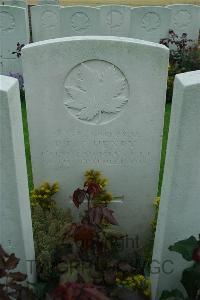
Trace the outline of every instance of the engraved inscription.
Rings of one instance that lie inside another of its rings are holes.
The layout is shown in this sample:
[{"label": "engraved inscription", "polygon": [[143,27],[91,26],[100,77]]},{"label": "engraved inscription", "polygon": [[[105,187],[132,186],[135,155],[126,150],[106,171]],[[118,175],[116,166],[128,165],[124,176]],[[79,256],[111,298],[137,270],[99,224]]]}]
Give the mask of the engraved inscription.
[{"label": "engraved inscription", "polygon": [[72,24],[72,28],[77,32],[82,32],[86,30],[90,27],[90,20],[87,14],[83,12],[75,12],[77,13],[73,14],[71,20]]},{"label": "engraved inscription", "polygon": [[[94,164],[96,165],[100,164],[109,165],[128,166],[138,164],[146,164],[149,160],[151,155],[147,149],[141,149],[140,142],[142,138],[140,137],[139,133],[126,130],[122,130],[121,132],[106,130],[98,133],[97,131],[91,132],[72,130],[71,134],[66,138],[59,138],[64,136],[61,131],[56,133],[57,138],[53,142],[53,146],[48,147],[48,149],[42,151],[41,155],[43,161],[47,161],[49,166],[51,165],[55,168],[71,167],[76,164],[81,165],[85,164],[90,165]],[[102,127],[93,127],[97,129]],[[52,152],[51,149],[55,149]]]},{"label": "engraved inscription", "polygon": [[117,10],[113,10],[109,12],[108,13],[106,17],[106,22],[110,27],[111,29],[115,29],[120,28],[124,21],[124,17],[122,13],[123,12],[121,12]]},{"label": "engraved inscription", "polygon": [[56,14],[57,13],[55,13],[51,11],[46,11],[42,14],[41,19],[41,26],[45,29],[53,29],[57,27],[58,23],[58,18]]},{"label": "engraved inscription", "polygon": [[82,63],[74,67],[68,74],[66,78],[64,88],[65,88],[64,95],[64,103],[71,115],[78,119],[86,122],[90,124],[104,124],[111,121],[117,117],[127,105],[129,96],[129,88],[128,83],[123,73],[114,65],[108,62],[99,60],[91,60]]},{"label": "engraved inscription", "polygon": [[5,11],[1,11],[3,12],[0,12],[0,30],[4,32],[5,30],[5,32],[9,32],[13,30],[14,30],[15,26],[15,21],[14,16],[13,16],[9,13]]},{"label": "engraved inscription", "polygon": [[181,29],[184,29],[188,27],[192,21],[192,17],[191,13],[186,10],[182,10],[180,11],[174,15],[173,19],[173,23],[175,27],[177,27]]},{"label": "engraved inscription", "polygon": [[160,17],[157,13],[153,12],[149,12],[145,14],[142,19],[142,26],[145,30],[149,32],[150,31],[152,31],[158,29],[160,27],[161,21]]}]

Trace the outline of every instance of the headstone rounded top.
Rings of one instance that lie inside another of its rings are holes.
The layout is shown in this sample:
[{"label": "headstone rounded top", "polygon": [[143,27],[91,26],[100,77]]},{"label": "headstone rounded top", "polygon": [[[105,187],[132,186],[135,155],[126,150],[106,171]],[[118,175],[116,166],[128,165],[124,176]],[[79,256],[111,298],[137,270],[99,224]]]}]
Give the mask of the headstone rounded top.
[{"label": "headstone rounded top", "polygon": [[2,10],[0,12],[0,30],[4,32],[8,32],[14,30],[15,26],[15,20],[14,16],[10,13],[6,11]]},{"label": "headstone rounded top", "polygon": [[7,92],[11,87],[17,84],[18,84],[18,80],[15,78],[7,76],[1,75],[0,76],[0,90]]},{"label": "headstone rounded top", "polygon": [[121,37],[113,36],[96,36],[90,35],[92,36],[80,36],[64,37],[55,39],[51,39],[43,41],[35,42],[36,43],[27,44],[22,50],[22,52],[29,48],[34,48],[39,46],[44,47],[48,45],[55,45],[58,43],[67,43],[76,41],[77,42],[88,41],[101,42],[106,41],[122,43],[128,43],[137,45],[142,47],[143,46],[151,47],[161,49],[162,49],[163,52],[163,48],[166,52],[169,52],[169,49],[165,46],[164,45],[153,42],[138,39],[134,38]]},{"label": "headstone rounded top", "polygon": [[189,86],[193,85],[200,84],[200,70],[196,70],[198,71],[194,71],[178,74],[177,73],[176,78],[185,86]]}]

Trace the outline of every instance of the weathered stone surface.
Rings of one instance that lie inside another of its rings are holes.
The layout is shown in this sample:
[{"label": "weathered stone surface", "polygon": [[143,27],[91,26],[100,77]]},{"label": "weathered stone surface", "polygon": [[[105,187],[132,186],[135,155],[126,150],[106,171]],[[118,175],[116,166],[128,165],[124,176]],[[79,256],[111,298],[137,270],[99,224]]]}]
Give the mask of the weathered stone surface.
[{"label": "weathered stone surface", "polygon": [[32,229],[29,196],[27,177],[25,154],[22,123],[18,82],[16,79],[5,76],[0,76],[0,244],[10,253],[15,253],[20,259],[19,270],[28,274],[29,281],[34,281],[34,268],[30,269],[35,265],[29,261],[35,261]]},{"label": "weathered stone surface", "polygon": [[81,35],[79,36],[92,35],[98,35],[100,30],[99,25],[99,9],[94,7],[84,6],[71,6],[66,7],[61,7],[61,28],[62,36],[74,36]]},{"label": "weathered stone surface", "polygon": [[199,159],[200,153],[200,138],[199,134],[200,128],[200,71],[196,71],[177,75],[176,76],[173,101],[167,153],[161,198],[157,229],[155,241],[152,268],[152,283],[153,299],[157,300],[163,290],[171,290],[175,288],[182,290],[183,288],[180,282],[182,271],[188,264],[179,254],[169,251],[168,247],[176,242],[189,238],[192,235],[198,237],[200,231],[199,214],[199,201],[200,187],[199,183],[200,167],[200,163]]},{"label": "weathered stone surface", "polygon": [[52,5],[39,5],[37,6],[33,6],[31,9],[32,34],[34,42],[53,38],[57,38],[61,36],[60,29],[60,6]]},{"label": "weathered stone surface", "polygon": [[159,43],[160,39],[167,38],[170,26],[170,23],[171,11],[165,7],[157,6],[146,6],[142,7],[132,8],[132,16],[130,33],[130,37],[147,40],[150,41]]},{"label": "weathered stone surface", "polygon": [[199,36],[200,24],[200,15],[199,10],[200,10],[199,6],[192,5],[186,4],[176,4],[172,5],[166,6],[171,9],[172,13],[171,22],[170,28],[175,31],[176,34],[180,36],[184,33],[187,33],[188,37],[189,38],[195,40],[193,41],[197,41]]},{"label": "weathered stone surface", "polygon": [[16,6],[18,7],[27,8],[27,2],[24,0],[0,0],[0,5]]},{"label": "weathered stone surface", "polygon": [[131,11],[131,7],[129,6],[117,5],[104,5],[99,7],[100,9],[100,32],[102,35],[127,36],[129,36],[130,27]]},{"label": "weathered stone surface", "polygon": [[45,180],[50,181],[59,180],[61,187],[57,200],[62,206],[71,205],[70,197],[75,189],[83,182],[83,173],[90,168],[99,169],[110,179],[110,188],[116,196],[123,196],[124,200],[116,202],[115,206],[121,228],[132,236],[139,235],[141,245],[149,234],[152,215],[152,203],[157,191],[165,98],[168,63],[168,49],[158,44],[125,38],[113,37],[73,37],[42,42],[27,46],[23,50],[23,61],[31,147],[34,181],[36,186]]},{"label": "weathered stone surface", "polygon": [[12,6],[0,6],[0,45],[1,43],[0,52],[1,70],[1,74],[7,74],[10,72],[17,72],[21,73],[22,71],[20,58],[17,58],[16,54],[12,54],[12,52],[16,51],[18,41],[21,44],[28,44],[29,40],[28,19],[27,18],[26,9],[24,8]]}]

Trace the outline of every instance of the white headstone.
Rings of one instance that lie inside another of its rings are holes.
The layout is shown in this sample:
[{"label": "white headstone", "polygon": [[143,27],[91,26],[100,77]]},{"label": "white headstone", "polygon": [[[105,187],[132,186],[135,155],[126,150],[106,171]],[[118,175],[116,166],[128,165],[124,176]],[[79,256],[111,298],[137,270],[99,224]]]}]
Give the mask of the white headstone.
[{"label": "white headstone", "polygon": [[131,9],[129,6],[117,5],[104,5],[99,7],[100,9],[100,33],[103,35],[125,36],[129,36],[130,25],[131,13]]},{"label": "white headstone", "polygon": [[142,243],[149,234],[150,222],[152,215],[152,201],[156,195],[158,182],[166,86],[168,62],[168,49],[160,45],[126,38],[112,37],[73,37],[42,42],[23,48],[23,61],[31,147],[34,181],[36,186],[44,180],[50,181],[59,180],[62,189],[58,195],[58,200],[63,206],[70,205],[70,197],[76,187],[82,184],[83,174],[87,169],[99,169],[110,179],[110,188],[116,196],[124,195],[124,200],[115,204],[121,227],[132,235],[138,234]]},{"label": "white headstone", "polygon": [[0,243],[7,252],[15,254],[20,259],[19,270],[24,273],[28,274],[28,280],[32,282],[34,281],[34,269],[31,268],[35,259],[31,219],[29,196],[27,177],[26,164],[23,133],[18,82],[17,80],[6,76],[0,76]]},{"label": "white headstone", "polygon": [[27,8],[27,2],[24,0],[0,0],[0,5],[16,6],[18,7]]},{"label": "white headstone", "polygon": [[[200,169],[200,138],[199,134],[200,130],[200,70],[188,73],[180,74],[176,76],[172,106],[171,120],[167,152],[159,213],[154,249],[152,268],[152,285],[153,299],[157,300],[163,290],[171,290],[176,288],[184,290],[180,282],[182,271],[188,264],[179,254],[169,251],[168,247],[181,240],[188,239],[191,235],[198,237],[200,231],[199,216],[199,201],[200,187],[199,183]],[[160,272],[157,271],[160,267]]]},{"label": "white headstone", "polygon": [[34,42],[53,38],[57,38],[60,37],[60,6],[52,5],[37,5],[39,6],[35,6],[31,7],[31,13],[32,33],[32,37]]},{"label": "white headstone", "polygon": [[167,38],[168,36],[169,29],[170,25],[170,21],[171,11],[168,9],[164,7],[158,6],[146,6],[142,7],[132,8],[132,16],[130,33],[130,37],[132,37],[146,40],[159,43],[160,39]]},{"label": "white headstone", "polygon": [[0,52],[1,74],[7,74],[10,72],[17,72],[22,73],[21,60],[16,54],[12,54],[12,52],[16,51],[18,41],[21,44],[28,44],[29,40],[28,19],[27,18],[26,9],[24,8],[12,6],[0,6],[0,45],[1,43]]},{"label": "white headstone", "polygon": [[66,6],[68,7],[61,7],[61,29],[62,35],[63,37],[67,36],[84,35],[98,35],[99,31],[99,9],[94,7],[80,6],[70,6],[72,7]]},{"label": "white headstone", "polygon": [[197,41],[199,36],[200,23],[200,19],[199,6],[192,5],[188,4],[176,4],[172,5],[166,6],[171,9],[172,13],[171,12],[172,15],[170,27],[176,34],[180,36],[184,33],[187,33],[189,39],[191,39],[195,41]]},{"label": "white headstone", "polygon": [[50,5],[59,5],[59,0],[38,0],[38,3],[36,4],[43,5],[47,5],[45,4]]}]

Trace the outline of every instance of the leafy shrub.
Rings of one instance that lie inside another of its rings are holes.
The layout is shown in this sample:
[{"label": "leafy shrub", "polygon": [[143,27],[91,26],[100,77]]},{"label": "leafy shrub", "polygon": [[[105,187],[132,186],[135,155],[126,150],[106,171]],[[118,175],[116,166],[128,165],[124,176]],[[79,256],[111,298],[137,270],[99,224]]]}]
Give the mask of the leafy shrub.
[{"label": "leafy shrub", "polygon": [[168,77],[167,100],[169,102],[171,102],[173,93],[173,87],[175,75],[180,73],[198,70],[200,69],[200,49],[197,43],[196,45],[193,40],[189,39],[188,38],[186,33],[183,33],[182,36],[178,36],[173,30],[169,30],[169,37],[164,39],[161,39],[160,43],[164,45],[169,48],[170,48],[169,69]]},{"label": "leafy shrub", "polygon": [[[109,206],[113,199],[123,198],[121,197],[114,197],[111,192],[107,190],[108,180],[102,176],[100,172],[95,170],[90,170],[85,173],[83,186],[76,189],[73,194],[73,202],[76,209],[80,209],[80,216],[78,222],[72,222],[69,211],[57,208],[54,196],[58,189],[58,183],[51,184],[45,183],[31,192],[31,201],[37,266],[38,278],[43,281],[36,284],[35,288],[39,299],[44,299],[46,294],[48,299],[62,300],[63,299],[76,299],[76,296],[85,300],[98,300],[113,299],[117,300],[138,299],[145,299],[149,298],[150,289],[149,280],[144,277],[144,271],[145,263],[141,255],[134,252],[130,257],[122,258],[119,252],[122,240],[127,236],[119,231],[117,228],[118,223],[113,212]],[[127,284],[131,279],[131,288]]]},{"label": "leafy shrub", "polygon": [[48,183],[43,183],[39,188],[35,189],[31,192],[32,220],[35,245],[36,258],[36,262],[38,277],[42,280],[49,280],[53,277],[55,277],[54,267],[55,261],[54,257],[57,248],[61,241],[62,233],[63,229],[67,224],[71,222],[71,215],[69,210],[65,210],[57,208],[54,200],[52,197],[58,190],[58,184],[54,182],[53,186]]}]

